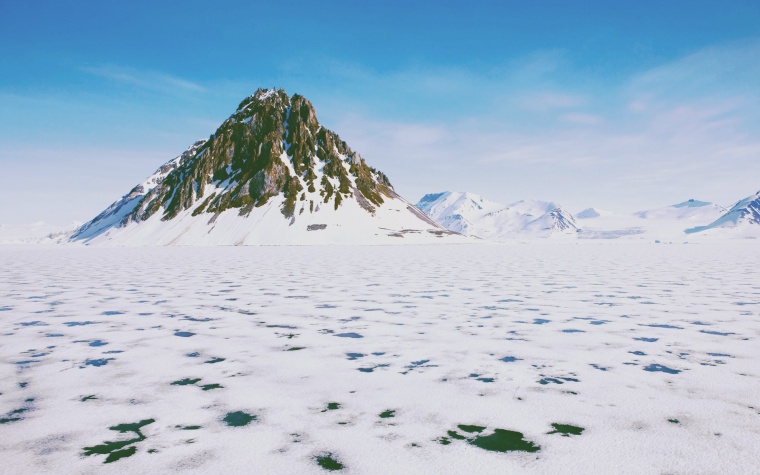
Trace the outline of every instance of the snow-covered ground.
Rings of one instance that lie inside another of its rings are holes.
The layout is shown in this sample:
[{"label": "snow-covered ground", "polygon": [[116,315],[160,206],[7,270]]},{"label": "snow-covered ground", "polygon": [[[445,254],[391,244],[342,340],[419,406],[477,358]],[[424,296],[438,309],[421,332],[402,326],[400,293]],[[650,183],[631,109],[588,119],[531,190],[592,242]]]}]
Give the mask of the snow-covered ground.
[{"label": "snow-covered ground", "polygon": [[330,467],[352,474],[595,473],[755,473],[760,463],[760,246],[747,242],[666,245],[626,242],[544,242],[517,245],[93,248],[61,246],[0,246],[0,472],[18,474],[65,473],[324,473]]}]

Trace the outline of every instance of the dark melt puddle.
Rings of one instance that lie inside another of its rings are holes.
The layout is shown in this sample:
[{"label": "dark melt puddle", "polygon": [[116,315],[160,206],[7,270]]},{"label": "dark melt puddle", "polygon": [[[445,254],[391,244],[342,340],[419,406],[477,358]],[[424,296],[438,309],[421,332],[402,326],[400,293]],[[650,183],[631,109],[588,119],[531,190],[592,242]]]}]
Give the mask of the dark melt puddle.
[{"label": "dark melt puddle", "polygon": [[562,424],[552,423],[551,426],[555,429],[546,434],[560,434],[564,437],[569,437],[572,435],[581,435],[585,429],[580,427],[575,426],[566,424]]},{"label": "dark melt puddle", "polygon": [[154,423],[155,419],[148,419],[135,423],[128,423],[116,425],[109,428],[120,433],[133,433],[137,437],[123,441],[107,441],[102,444],[90,447],[84,447],[83,455],[88,456],[96,454],[103,455],[109,454],[104,463],[111,463],[123,458],[131,456],[135,454],[137,450],[136,444],[147,438],[142,434],[141,428],[147,425]]},{"label": "dark melt puddle", "polygon": [[413,370],[419,368],[424,368],[437,367],[437,365],[429,365],[425,363],[429,363],[430,360],[426,359],[422,360],[411,362],[411,364],[404,367],[408,370],[407,371],[403,371],[399,374],[407,374]]},{"label": "dark melt puddle", "polygon": [[646,353],[645,353],[641,351],[629,351],[629,353],[634,355],[641,356],[646,356]]},{"label": "dark melt puddle", "polygon": [[181,319],[184,320],[196,322],[209,322],[214,320],[214,319],[209,317],[205,318],[196,318],[192,317],[186,316]]},{"label": "dark melt puddle", "polygon": [[85,368],[85,366],[91,366],[98,367],[107,365],[109,361],[115,360],[115,358],[100,358],[98,359],[87,359],[85,360],[85,364],[84,366],[80,366],[80,368]]},{"label": "dark melt puddle", "polygon": [[85,402],[91,400],[95,400],[99,399],[95,396],[97,395],[88,395],[80,398],[81,403],[82,402]]},{"label": "dark melt puddle", "polygon": [[632,338],[637,341],[648,342],[654,342],[658,341],[658,338],[639,337],[635,338]]},{"label": "dark melt puddle", "polygon": [[727,332],[722,332],[706,330],[700,330],[701,333],[723,336],[735,335],[737,333]]},{"label": "dark melt puddle", "polygon": [[257,416],[241,411],[236,411],[227,413],[223,420],[228,426],[235,427],[240,427],[248,425],[251,422],[257,419]]},{"label": "dark melt puddle", "polygon": [[327,404],[326,408],[321,411],[322,412],[324,413],[325,412],[339,409],[341,406],[339,403],[331,402]]},{"label": "dark melt puddle", "polygon": [[224,388],[222,385],[215,383],[211,384],[208,384],[200,386],[203,391],[208,391],[210,390]]},{"label": "dark melt puddle", "polygon": [[605,367],[597,364],[590,364],[592,367],[601,371],[608,371],[609,369],[609,367]]},{"label": "dark melt puddle", "polygon": [[379,414],[379,417],[384,419],[387,418],[391,418],[395,417],[395,410],[387,410]]},{"label": "dark melt puddle", "polygon": [[178,425],[174,427],[180,430],[198,430],[202,428],[202,426],[195,425],[187,426]]},{"label": "dark melt puddle", "polygon": [[351,361],[356,360],[360,358],[362,358],[366,356],[365,354],[357,353],[346,353],[347,359]]},{"label": "dark melt puddle", "polygon": [[670,374],[677,374],[681,372],[681,370],[677,370],[658,364],[651,364],[643,368],[645,371],[652,372],[664,372]]},{"label": "dark melt puddle", "polygon": [[358,371],[366,373],[372,373],[375,369],[379,368],[388,367],[391,365],[389,364],[380,364],[375,366],[367,368],[358,368]]},{"label": "dark melt puddle", "polygon": [[495,378],[487,377],[483,377],[479,374],[475,373],[472,373],[468,375],[468,377],[485,383],[493,383],[495,380]]},{"label": "dark melt puddle", "polygon": [[338,460],[335,457],[332,453],[328,453],[316,456],[315,459],[318,465],[324,469],[331,471],[335,471],[342,470],[346,466]]},{"label": "dark melt puddle", "polygon": [[559,384],[564,384],[564,382],[580,382],[578,378],[562,377],[545,377],[538,381],[539,384],[546,385],[550,383]]},{"label": "dark melt puddle", "polygon": [[25,405],[17,409],[12,410],[7,413],[4,417],[0,417],[0,425],[9,423],[19,421],[23,419],[21,415],[31,410],[30,403],[34,402],[34,398],[28,398],[23,402],[27,403]]},{"label": "dark melt puddle", "polygon": [[193,385],[199,382],[203,378],[183,378],[185,379],[178,380],[171,383],[171,385],[185,386],[186,385]]},{"label": "dark melt puddle", "polygon": [[187,331],[178,331],[174,333],[175,336],[182,337],[190,337],[195,335],[195,333]]},{"label": "dark melt puddle", "polygon": [[560,331],[564,333],[576,333],[585,332],[584,330],[576,329],[564,329]]},{"label": "dark melt puddle", "polygon": [[669,422],[673,424],[680,424],[680,421],[677,419],[668,419],[668,423]]},{"label": "dark melt puddle", "polygon": [[307,347],[299,347],[295,346],[297,347],[290,347],[285,350],[286,351],[297,351],[305,349]]},{"label": "dark melt puddle", "polygon": [[470,444],[485,450],[501,452],[517,451],[532,452],[536,452],[540,450],[539,446],[530,441],[525,440],[523,434],[519,432],[501,429],[494,429],[493,433],[489,435],[480,435],[486,428],[482,426],[470,425],[457,425],[458,429],[466,434],[463,435],[456,431],[451,430],[447,432],[448,437],[442,437],[437,441],[443,445],[449,445],[452,440],[464,440]]},{"label": "dark melt puddle", "polygon": [[363,336],[357,333],[353,332],[350,332],[346,333],[342,333],[333,335],[337,337],[348,338],[363,338]]},{"label": "dark melt puddle", "polygon": [[213,357],[213,358],[204,362],[206,364],[214,364],[222,362],[226,360],[226,358],[217,357]]}]

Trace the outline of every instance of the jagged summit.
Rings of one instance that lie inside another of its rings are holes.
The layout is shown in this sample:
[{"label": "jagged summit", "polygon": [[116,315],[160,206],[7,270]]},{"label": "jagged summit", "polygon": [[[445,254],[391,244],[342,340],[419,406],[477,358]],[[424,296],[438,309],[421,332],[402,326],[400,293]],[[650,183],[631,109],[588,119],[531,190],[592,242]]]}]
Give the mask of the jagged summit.
[{"label": "jagged summit", "polygon": [[[241,101],[236,110],[208,139],[197,141],[183,153],[166,164],[74,234],[73,240],[99,240],[105,234],[138,236],[142,244],[150,233],[161,243],[242,243],[281,242],[258,229],[251,238],[253,228],[279,226],[270,215],[275,211],[289,227],[302,220],[304,230],[324,230],[322,224],[357,230],[365,225],[358,222],[376,217],[373,229],[386,228],[397,233],[405,228],[442,230],[397,195],[386,175],[371,167],[336,134],[322,126],[311,103],[298,93],[290,96],[282,89],[258,89],[255,93]],[[254,220],[246,224],[231,224],[231,214]],[[332,216],[328,224],[326,210],[341,211],[342,220]],[[222,215],[227,223],[223,233],[216,224]],[[302,242],[292,236],[284,236],[286,242]],[[218,239],[207,239],[203,234],[215,234]],[[355,210],[361,210],[365,216],[355,216]]]}]

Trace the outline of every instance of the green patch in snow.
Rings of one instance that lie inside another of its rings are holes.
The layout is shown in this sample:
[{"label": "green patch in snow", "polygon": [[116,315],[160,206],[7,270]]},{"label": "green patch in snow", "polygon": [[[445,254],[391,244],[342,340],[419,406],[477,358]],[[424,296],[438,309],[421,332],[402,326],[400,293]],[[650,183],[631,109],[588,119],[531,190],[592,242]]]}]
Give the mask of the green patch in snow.
[{"label": "green patch in snow", "polygon": [[549,434],[556,434],[558,433],[565,437],[568,437],[572,435],[580,435],[586,429],[572,425],[552,423],[553,431],[547,433]]},{"label": "green patch in snow", "polygon": [[332,453],[328,453],[316,457],[316,461],[319,466],[326,470],[333,471],[341,470],[346,466],[339,461],[334,457]]},{"label": "green patch in snow", "polygon": [[131,439],[122,441],[107,441],[102,444],[84,448],[83,456],[88,456],[97,454],[102,455],[108,455],[103,463],[111,463],[123,458],[131,456],[135,454],[137,450],[136,444],[146,439],[140,430],[145,426],[154,423],[155,419],[147,419],[134,423],[125,423],[110,427],[109,429],[121,433],[126,433],[130,432],[134,433],[135,437]]}]

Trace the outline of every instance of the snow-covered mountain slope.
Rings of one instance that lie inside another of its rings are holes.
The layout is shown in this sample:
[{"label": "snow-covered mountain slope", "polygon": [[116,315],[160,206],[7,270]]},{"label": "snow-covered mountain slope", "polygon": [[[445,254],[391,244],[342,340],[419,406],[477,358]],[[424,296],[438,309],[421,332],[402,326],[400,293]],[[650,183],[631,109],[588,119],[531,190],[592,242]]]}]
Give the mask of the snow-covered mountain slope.
[{"label": "snow-covered mountain slope", "polygon": [[75,233],[71,241],[123,245],[193,245],[383,243],[458,241],[467,240],[439,226],[397,194],[384,174],[371,167],[336,134],[320,125],[310,101],[297,94],[289,96],[282,90],[260,90],[242,101],[235,112],[206,140],[197,141],[183,153],[167,163]]},{"label": "snow-covered mountain slope", "polygon": [[723,207],[712,203],[691,199],[681,203],[654,209],[642,211],[631,214],[624,214],[590,208],[578,213],[575,217],[581,220],[581,231],[578,237],[590,239],[611,239],[624,238],[666,240],[682,238],[686,236],[685,229],[704,223],[709,223],[726,211]]},{"label": "snow-covered mountain slope", "polygon": [[703,235],[721,237],[756,237],[760,238],[760,190],[758,192],[739,201],[729,210],[709,224],[702,226],[698,226],[685,230],[689,234],[693,234],[698,233]]},{"label": "snow-covered mountain slope", "polygon": [[530,200],[522,201],[507,205],[492,202],[472,193],[464,192],[444,192],[425,195],[416,206],[434,220],[446,228],[467,235],[496,241],[515,238],[534,237],[545,237],[563,235],[574,235],[578,229],[573,216],[556,203]]},{"label": "snow-covered mountain slope", "polygon": [[615,216],[620,214],[612,211],[603,210],[598,208],[588,208],[578,213],[574,216],[576,220],[592,219],[602,217]]},{"label": "snow-covered mountain slope", "polygon": [[639,217],[645,219],[676,221],[687,222],[695,222],[713,219],[714,216],[719,216],[726,212],[725,208],[713,203],[691,199],[681,203],[651,210],[641,211],[633,214]]}]

